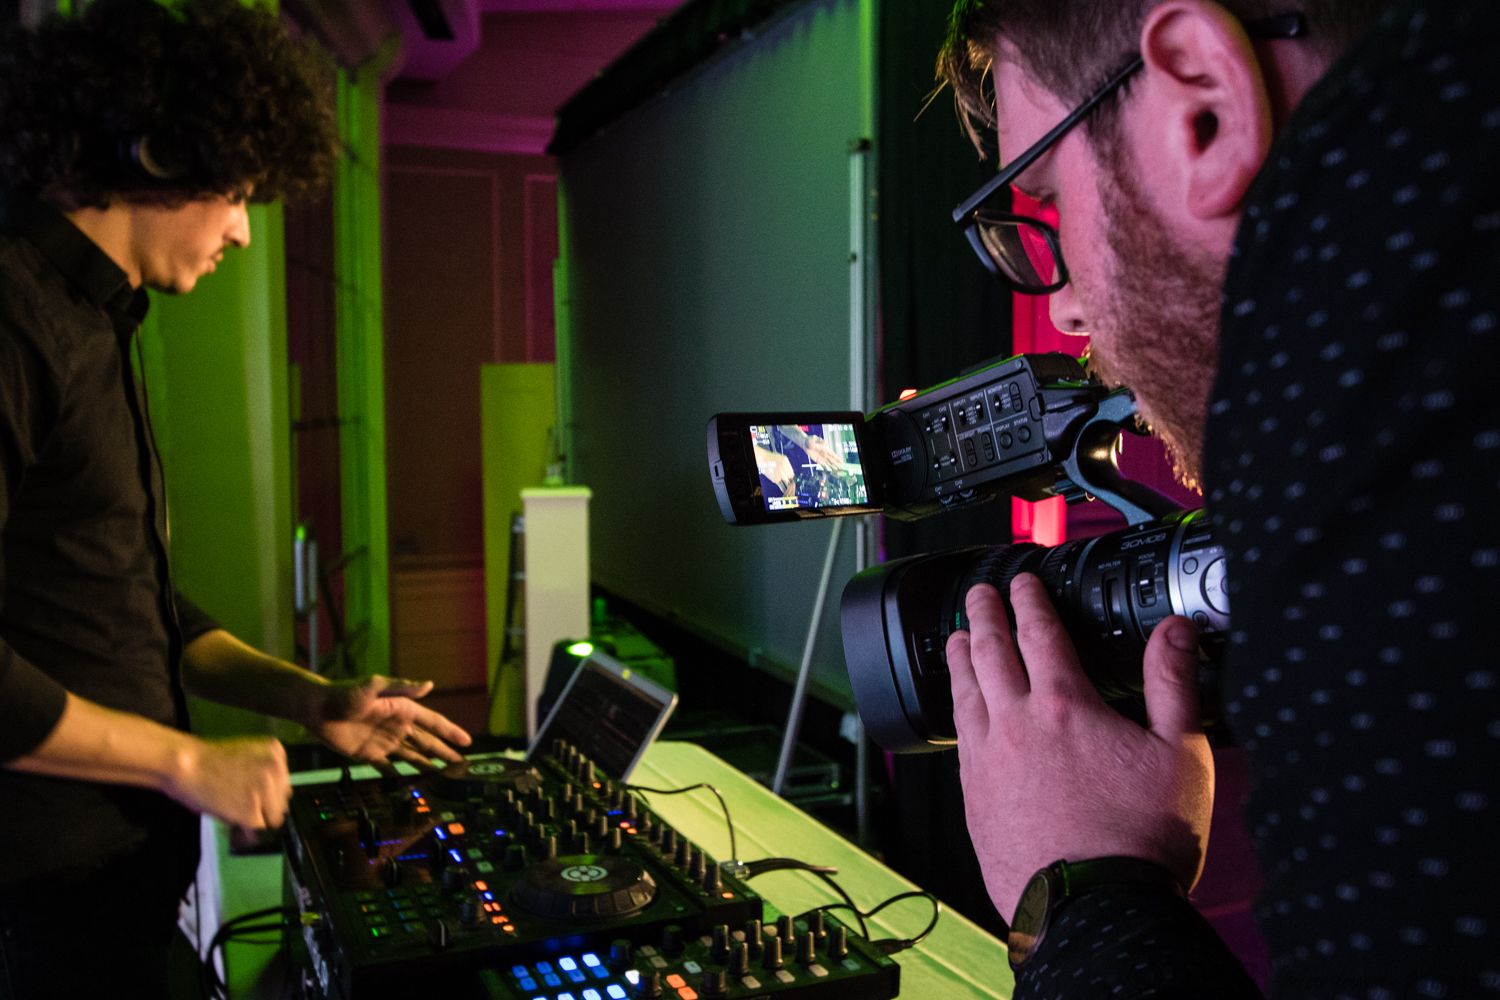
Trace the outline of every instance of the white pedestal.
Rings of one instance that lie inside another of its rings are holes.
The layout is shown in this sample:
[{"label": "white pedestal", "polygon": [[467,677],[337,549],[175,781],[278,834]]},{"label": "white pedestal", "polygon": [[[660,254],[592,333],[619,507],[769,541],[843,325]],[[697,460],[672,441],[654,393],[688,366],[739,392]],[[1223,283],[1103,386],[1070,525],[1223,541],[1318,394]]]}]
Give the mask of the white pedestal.
[{"label": "white pedestal", "polygon": [[560,639],[587,639],[589,632],[589,592],[588,505],[592,491],[584,487],[522,489],[521,493],[525,520],[525,712],[527,737],[533,737],[537,729],[536,702],[544,684],[554,645]]}]

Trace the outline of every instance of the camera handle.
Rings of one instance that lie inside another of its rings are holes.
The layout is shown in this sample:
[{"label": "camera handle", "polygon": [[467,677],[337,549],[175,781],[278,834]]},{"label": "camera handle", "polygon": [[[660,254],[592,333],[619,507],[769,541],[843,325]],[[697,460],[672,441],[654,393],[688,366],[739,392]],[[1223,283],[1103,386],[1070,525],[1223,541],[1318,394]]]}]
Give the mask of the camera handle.
[{"label": "camera handle", "polygon": [[1144,524],[1180,511],[1182,507],[1171,499],[1141,484],[1125,478],[1116,463],[1115,444],[1122,432],[1142,433],[1136,421],[1137,411],[1135,398],[1128,389],[1118,389],[1103,396],[1067,391],[1046,406],[1044,422],[1048,439],[1053,440],[1054,432],[1073,435],[1074,448],[1061,465],[1067,477],[1056,484],[1055,489],[1070,504],[1094,497],[1122,514],[1130,526]]}]

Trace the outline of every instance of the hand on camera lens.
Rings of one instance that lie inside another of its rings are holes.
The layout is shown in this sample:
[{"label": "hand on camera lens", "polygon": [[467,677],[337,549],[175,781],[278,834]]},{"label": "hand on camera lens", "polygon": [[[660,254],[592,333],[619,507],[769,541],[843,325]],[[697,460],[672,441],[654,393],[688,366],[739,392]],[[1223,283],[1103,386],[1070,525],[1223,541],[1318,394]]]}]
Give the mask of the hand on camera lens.
[{"label": "hand on camera lens", "polygon": [[1143,667],[1149,730],[1109,709],[1082,671],[1075,649],[1038,578],[1024,573],[1013,581],[1010,596],[1016,619],[1015,637],[1001,596],[991,585],[974,586],[965,602],[971,628],[950,636],[947,648],[967,821],[990,895],[1003,917],[1011,916],[1025,882],[1038,869],[1058,859],[1080,860],[1111,855],[1135,856],[1164,864],[1187,889],[1201,872],[1213,794],[1212,758],[1200,723],[1195,632],[1187,619],[1169,618],[1155,629],[1146,648]]}]

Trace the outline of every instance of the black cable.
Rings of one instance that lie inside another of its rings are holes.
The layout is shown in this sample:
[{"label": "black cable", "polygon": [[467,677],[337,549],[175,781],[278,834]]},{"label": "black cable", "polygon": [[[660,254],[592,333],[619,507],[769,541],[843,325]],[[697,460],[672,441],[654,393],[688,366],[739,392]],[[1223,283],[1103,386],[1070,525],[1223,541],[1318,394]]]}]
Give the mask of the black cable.
[{"label": "black cable", "polygon": [[[215,956],[229,940],[240,934],[257,933],[272,929],[286,930],[299,915],[297,910],[287,907],[275,906],[249,912],[230,919],[221,924],[201,957],[200,971],[205,995],[213,1000],[220,998],[227,1000],[228,992],[227,985],[219,974],[215,960]],[[266,923],[256,924],[252,923],[272,915],[279,915],[282,919],[274,924]]]},{"label": "black cable", "polygon": [[625,785],[628,791],[652,794],[669,795],[681,794],[701,789],[705,789],[711,792],[717,800],[723,814],[728,832],[730,848],[730,861],[738,861],[738,855],[735,829],[727,803],[717,788],[707,783],[700,783],[676,789],[659,789],[630,784]]},{"label": "black cable", "polygon": [[[942,912],[940,901],[931,893],[919,890],[907,891],[888,898],[867,911],[861,911],[832,879],[809,866],[806,870],[814,871],[835,887],[844,901],[814,908],[806,913],[847,910],[853,913],[860,926],[861,935],[882,953],[888,955],[911,948],[923,941],[934,931]],[[925,898],[932,904],[933,912],[928,924],[914,937],[906,939],[888,938],[877,940],[871,939],[866,921],[888,907],[912,898]]]},{"label": "black cable", "polygon": [[933,911],[931,919],[921,932],[909,939],[884,939],[872,943],[886,955],[914,947],[930,935],[935,928],[941,915],[941,903],[932,893],[918,890],[905,892],[889,898],[868,911],[866,916],[873,917],[882,910],[890,906],[908,899],[925,898],[932,904]]},{"label": "black cable", "polygon": [[838,875],[838,868],[829,866],[816,866],[798,859],[779,857],[775,857],[744,863],[746,873],[744,877],[749,878],[775,871],[784,870],[798,870],[823,873],[830,875]]},{"label": "black cable", "polygon": [[848,909],[858,922],[861,936],[868,939],[869,933],[864,915],[857,907],[852,898],[832,876],[838,870],[816,865],[789,858],[768,858],[760,861],[748,863],[743,878],[747,881],[758,876],[776,871],[804,871],[815,875],[828,884],[838,895],[843,902],[814,909],[823,910],[834,908]]}]

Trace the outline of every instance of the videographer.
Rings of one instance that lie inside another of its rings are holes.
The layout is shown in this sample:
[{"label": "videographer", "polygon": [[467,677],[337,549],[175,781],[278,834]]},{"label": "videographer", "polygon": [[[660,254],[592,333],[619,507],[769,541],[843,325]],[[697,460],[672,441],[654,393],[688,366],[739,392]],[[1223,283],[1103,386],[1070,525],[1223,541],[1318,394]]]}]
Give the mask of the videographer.
[{"label": "videographer", "polygon": [[197,0],[167,7],[150,0],[95,0],[75,19],[52,17],[34,30],[8,28],[0,44],[0,286],[0,792],[7,816],[0,830],[0,997],[168,996],[167,956],[179,902],[197,867],[198,811],[253,829],[280,825],[290,790],[284,749],[272,737],[206,740],[188,733],[185,692],[296,721],[349,757],[369,762],[455,760],[467,733],[417,701],[432,685],[380,677],[336,684],[248,648],[175,593],[169,579],[165,498],[143,390],[131,368],[130,343],[148,306],[146,290],[187,294],[228,250],[250,242],[247,199],[269,200],[304,191],[327,177],[336,139],[318,68],[283,29],[275,11],[230,0]]},{"label": "videographer", "polygon": [[[1188,482],[1202,482],[1216,535],[1228,547],[1233,629],[1223,691],[1226,721],[1251,758],[1255,784],[1245,811],[1266,879],[1256,915],[1271,952],[1274,997],[1475,997],[1500,993],[1500,911],[1493,885],[1500,713],[1492,619],[1500,567],[1500,421],[1494,402],[1500,340],[1500,11],[1490,0],[1223,0],[959,0],[939,66],[978,142],[994,128],[1005,166],[989,197],[961,221],[986,266],[1018,291],[1049,295],[1054,325],[1091,336],[1091,367],[1109,381],[1130,386]],[[1172,618],[1153,633],[1143,662],[1149,729],[1111,712],[1090,686],[1039,581],[1022,575],[1008,594],[1017,627],[995,589],[976,586],[967,599],[972,628],[948,643],[967,821],[995,906],[1010,917],[1019,996],[1236,997],[1256,989],[1185,897],[1202,868],[1213,789],[1212,761],[1200,726],[1192,625]],[[1057,211],[1058,229],[1008,213],[1007,186]]]}]

